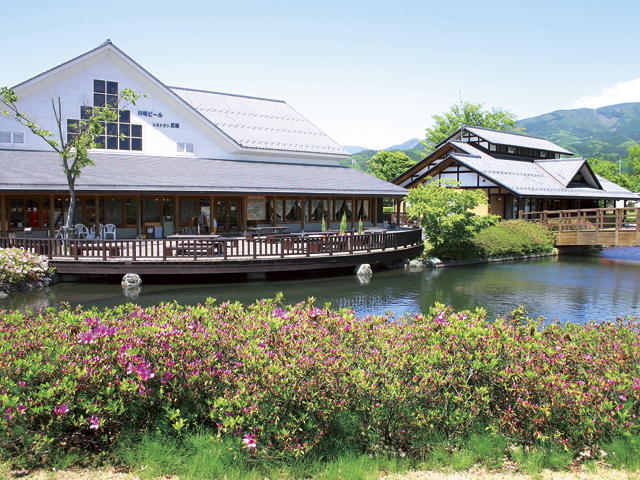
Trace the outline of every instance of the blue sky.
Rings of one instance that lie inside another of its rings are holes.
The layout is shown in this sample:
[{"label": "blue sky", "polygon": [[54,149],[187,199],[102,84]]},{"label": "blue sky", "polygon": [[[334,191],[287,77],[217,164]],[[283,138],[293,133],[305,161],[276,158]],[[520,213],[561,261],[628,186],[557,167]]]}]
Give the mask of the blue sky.
[{"label": "blue sky", "polygon": [[355,0],[242,0],[174,1],[122,0],[52,1],[31,0],[19,8],[13,8],[0,27],[0,86],[14,85],[98,46],[108,38],[166,85],[284,100],[339,143],[381,149],[413,137],[424,138],[424,130],[433,123],[431,116],[448,110],[460,98],[476,103],[508,109],[522,119],[561,109],[601,106],[640,100],[640,3],[636,0],[459,0],[455,1]]}]

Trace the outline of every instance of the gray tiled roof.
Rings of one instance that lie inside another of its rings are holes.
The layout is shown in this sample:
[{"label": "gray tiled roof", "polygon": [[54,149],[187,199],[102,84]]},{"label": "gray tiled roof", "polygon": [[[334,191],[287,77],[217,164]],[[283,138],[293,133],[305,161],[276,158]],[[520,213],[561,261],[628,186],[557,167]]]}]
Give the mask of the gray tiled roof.
[{"label": "gray tiled roof", "polygon": [[478,127],[464,126],[463,128],[472,133],[486,140],[491,143],[495,144],[542,150],[550,151],[573,156],[573,152],[565,149],[543,138],[535,137],[519,134],[500,131]]},{"label": "gray tiled roof", "polygon": [[[456,154],[451,156],[457,161],[480,173],[490,180],[508,189],[519,196],[531,196],[616,199],[633,199],[640,200],[640,194],[633,193],[599,177],[603,190],[586,186],[577,188],[571,187],[567,188],[537,163],[516,160],[496,159],[469,144],[458,142],[451,142],[467,154]],[[574,162],[581,167],[584,163],[584,159],[566,159],[565,162]]]},{"label": "gray tiled roof", "polygon": [[[76,183],[76,190],[80,193],[128,192],[132,193],[163,192],[175,194],[234,194],[364,196],[386,196],[401,197],[407,194],[406,189],[350,168],[335,166],[229,160],[216,160],[187,157],[157,157],[119,154],[96,153],[91,156],[97,166],[85,168]],[[30,192],[34,191],[63,192],[68,191],[66,179],[61,169],[59,156],[54,152],[0,150],[0,192]]]},{"label": "gray tiled roof", "polygon": [[242,147],[249,148],[327,154],[349,156],[349,153],[309,121],[283,101],[171,87],[172,91]]},{"label": "gray tiled roof", "polygon": [[535,163],[556,179],[566,188],[579,171],[585,164],[586,160],[582,158],[576,159],[567,159],[545,160],[537,160]]}]

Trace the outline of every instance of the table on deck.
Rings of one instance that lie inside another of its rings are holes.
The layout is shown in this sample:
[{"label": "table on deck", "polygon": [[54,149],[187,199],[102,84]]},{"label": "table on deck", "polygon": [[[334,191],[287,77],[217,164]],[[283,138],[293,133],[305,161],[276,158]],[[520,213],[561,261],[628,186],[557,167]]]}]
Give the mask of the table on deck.
[{"label": "table on deck", "polygon": [[248,228],[248,231],[254,232],[257,234],[257,238],[261,238],[261,234],[281,234],[285,230],[290,230],[291,227],[281,226],[272,226],[268,227],[252,227]]},{"label": "table on deck", "polygon": [[194,235],[176,234],[166,237],[169,240],[183,241],[181,242],[176,242],[175,246],[171,244],[169,247],[171,254],[170,256],[193,255],[195,254],[203,256],[208,256],[217,254],[221,254],[220,247],[217,242],[210,242],[210,240],[219,239],[220,235],[211,234],[207,235]]}]

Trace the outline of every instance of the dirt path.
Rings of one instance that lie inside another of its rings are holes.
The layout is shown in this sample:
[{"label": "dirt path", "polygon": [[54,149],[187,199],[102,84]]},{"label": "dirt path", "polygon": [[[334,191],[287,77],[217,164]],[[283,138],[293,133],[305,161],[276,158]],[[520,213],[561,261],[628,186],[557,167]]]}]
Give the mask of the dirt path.
[{"label": "dirt path", "polygon": [[[53,471],[40,470],[33,472],[0,472],[7,474],[7,480],[27,479],[32,480],[140,480],[137,475],[116,472],[112,470],[87,470]],[[410,472],[406,474],[400,474],[380,475],[379,480],[465,480],[469,479],[492,480],[525,480],[533,478],[529,475],[516,472],[510,473],[491,473],[480,470],[451,473],[429,471],[419,472]],[[595,472],[558,472],[544,471],[539,478],[546,480],[640,480],[640,472],[628,472],[614,471],[602,468]],[[178,477],[160,477],[165,480],[179,480]]]}]

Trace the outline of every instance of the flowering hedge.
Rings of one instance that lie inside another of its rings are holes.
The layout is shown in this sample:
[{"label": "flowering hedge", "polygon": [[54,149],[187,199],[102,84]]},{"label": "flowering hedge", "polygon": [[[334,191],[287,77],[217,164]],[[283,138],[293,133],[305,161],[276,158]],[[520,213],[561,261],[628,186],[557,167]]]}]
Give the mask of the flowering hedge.
[{"label": "flowering hedge", "polygon": [[48,272],[48,261],[46,256],[38,256],[21,249],[16,248],[0,249],[0,284],[9,284],[16,285],[21,283],[39,280]]},{"label": "flowering hedge", "polygon": [[282,307],[277,300],[264,300],[245,308],[237,304],[215,305],[212,300],[192,308],[172,303],[148,308],[129,305],[103,311],[49,310],[37,316],[24,316],[16,312],[0,312],[0,405],[4,414],[0,437],[1,454],[39,454],[65,446],[104,451],[123,433],[160,430],[178,433],[197,426],[209,427],[237,453],[254,459],[311,454],[320,450],[340,418],[352,418],[353,435],[363,452],[389,447],[413,455],[424,454],[435,435],[455,440],[487,427],[515,442],[529,444],[539,439],[550,439],[574,448],[593,444],[610,437],[636,431],[640,396],[640,338],[637,322],[629,320],[583,326],[527,320],[521,310],[489,323],[480,314],[456,313],[440,305],[429,312],[395,320],[384,317],[355,318],[353,312],[318,309],[311,303]]}]

